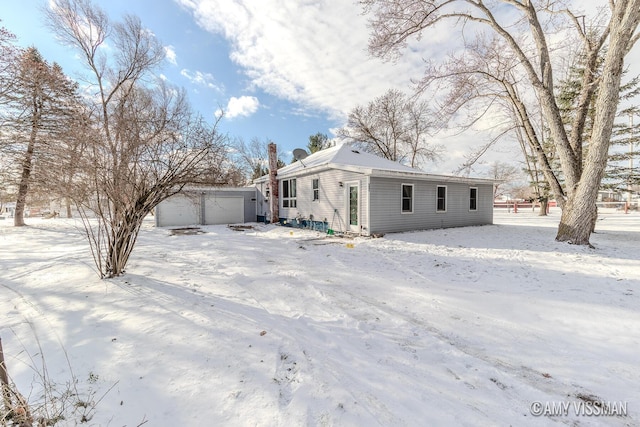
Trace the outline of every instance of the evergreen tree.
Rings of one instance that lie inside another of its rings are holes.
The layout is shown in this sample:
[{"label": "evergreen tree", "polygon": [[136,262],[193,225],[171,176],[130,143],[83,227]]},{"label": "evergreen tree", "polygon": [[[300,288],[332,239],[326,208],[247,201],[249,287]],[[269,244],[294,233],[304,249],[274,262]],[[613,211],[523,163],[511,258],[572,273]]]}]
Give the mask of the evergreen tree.
[{"label": "evergreen tree", "polygon": [[319,132],[314,135],[309,136],[309,142],[307,145],[308,152],[312,154],[324,149],[331,147],[331,143],[327,135]]},{"label": "evergreen tree", "polygon": [[11,92],[7,96],[2,136],[4,152],[11,160],[14,166],[13,174],[17,191],[14,225],[23,227],[28,194],[34,182],[42,181],[45,173],[51,172],[51,168],[58,166],[56,161],[52,161],[51,154],[58,136],[67,130],[73,115],[73,106],[77,104],[77,84],[69,80],[64,74],[60,66],[56,64],[51,65],[43,58],[36,48],[32,47],[23,52],[13,64],[13,71],[15,75]]},{"label": "evergreen tree", "polygon": [[[640,174],[633,164],[639,158],[638,153],[634,148],[640,137],[636,130],[638,126],[633,124],[633,118],[640,110],[637,106],[632,104],[618,112],[616,121],[614,122],[607,165],[601,187],[619,192],[624,192],[640,184]],[[570,132],[570,126],[580,103],[581,83],[583,79],[585,56],[578,56],[575,66],[571,68],[567,78],[558,84],[558,102],[565,125]],[[595,102],[599,93],[596,88],[586,103],[588,111],[585,120],[582,153],[582,160],[587,155],[595,113]],[[636,76],[626,83],[621,85],[619,97],[621,102],[627,101],[631,102],[640,92],[640,76]],[[596,71],[599,75],[601,71],[603,60],[599,57]]]}]

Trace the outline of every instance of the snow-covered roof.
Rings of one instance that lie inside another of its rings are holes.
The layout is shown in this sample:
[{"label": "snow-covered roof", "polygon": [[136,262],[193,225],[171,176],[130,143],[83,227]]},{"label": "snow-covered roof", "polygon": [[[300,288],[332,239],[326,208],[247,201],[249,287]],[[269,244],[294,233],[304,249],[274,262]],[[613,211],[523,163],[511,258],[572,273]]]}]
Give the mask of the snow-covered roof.
[{"label": "snow-covered roof", "polygon": [[280,170],[279,174],[288,173],[305,168],[322,165],[347,166],[366,169],[384,170],[402,172],[409,172],[420,173],[421,171],[381,157],[376,155],[360,151],[348,144],[344,144],[339,146],[329,148],[318,152],[302,160],[303,166],[300,161],[292,164]]},{"label": "snow-covered roof", "polygon": [[[430,174],[420,170],[368,153],[358,150],[349,144],[343,144],[319,151],[303,159],[279,169],[277,175],[279,179],[310,173],[314,173],[321,170],[332,169],[348,170],[365,174],[378,176],[397,177],[401,176],[405,177],[410,176],[417,179],[436,179],[450,181],[481,182],[493,183],[489,180]],[[259,178],[254,182],[262,182],[268,180],[268,175]]]},{"label": "snow-covered roof", "polygon": [[[347,144],[343,144],[316,152],[306,158],[286,166],[278,170],[278,177],[283,177],[305,173],[319,169],[349,169],[364,173],[369,173],[373,170],[396,172],[423,173],[422,171],[401,164],[372,154],[360,151]],[[266,178],[262,176],[259,180]]]}]

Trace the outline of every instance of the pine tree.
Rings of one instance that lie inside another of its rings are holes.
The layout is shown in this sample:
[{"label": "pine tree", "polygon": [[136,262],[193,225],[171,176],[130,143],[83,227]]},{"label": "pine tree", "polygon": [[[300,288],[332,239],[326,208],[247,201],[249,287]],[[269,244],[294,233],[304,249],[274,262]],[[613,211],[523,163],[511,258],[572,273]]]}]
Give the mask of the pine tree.
[{"label": "pine tree", "polygon": [[[632,166],[640,154],[633,149],[639,140],[640,136],[637,132],[637,125],[633,125],[633,118],[640,110],[637,105],[631,105],[619,111],[615,124],[614,122],[606,171],[601,184],[601,188],[613,190],[617,192],[625,192],[640,184],[640,174],[637,169]],[[565,126],[571,131],[570,126],[579,104],[579,98],[584,70],[584,56],[578,56],[575,66],[571,68],[567,78],[558,84],[558,101]],[[582,155],[582,160],[586,157],[591,137],[595,112],[594,104],[598,94],[596,89],[588,101],[588,111],[584,128]],[[640,76],[636,76],[626,83],[621,85],[619,97],[621,102],[633,100],[640,92]],[[602,67],[602,60],[599,59],[596,71],[600,74]]]},{"label": "pine tree", "polygon": [[39,174],[39,169],[46,173],[59,164],[50,157],[57,135],[67,129],[71,114],[70,107],[76,103],[77,84],[70,81],[64,74],[60,66],[56,64],[50,65],[41,55],[37,49],[32,47],[23,52],[12,65],[15,76],[11,92],[7,94],[7,100],[2,135],[4,151],[13,162],[15,183],[17,190],[14,225],[19,226],[25,225],[24,219],[27,200],[32,184],[42,179],[43,175]]},{"label": "pine tree", "polygon": [[314,135],[309,136],[309,143],[307,144],[307,148],[311,154],[315,153],[321,150],[331,147],[331,143],[327,135],[319,132]]}]

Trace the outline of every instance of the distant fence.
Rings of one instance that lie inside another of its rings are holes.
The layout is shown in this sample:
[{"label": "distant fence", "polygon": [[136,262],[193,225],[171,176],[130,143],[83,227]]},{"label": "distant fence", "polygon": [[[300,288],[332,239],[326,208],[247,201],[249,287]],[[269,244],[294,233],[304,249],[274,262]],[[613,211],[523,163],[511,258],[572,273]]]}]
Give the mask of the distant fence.
[{"label": "distant fence", "polygon": [[599,212],[609,212],[607,213],[618,212],[627,213],[633,211],[638,211],[638,202],[636,201],[630,203],[625,201],[618,201],[614,202],[596,202]]},{"label": "distant fence", "polygon": [[[521,209],[534,211],[540,209],[540,202],[514,201],[508,200],[510,201],[504,201],[494,202],[493,209],[504,209],[510,212],[516,212]],[[549,201],[547,208],[548,209],[557,207],[557,203],[554,201]]]},{"label": "distant fence", "polygon": [[[639,202],[635,201],[630,203],[625,201],[618,201],[614,202],[596,202],[596,205],[600,213],[606,212],[609,213],[626,213],[639,210]],[[540,208],[540,202],[512,201],[501,201],[499,202],[494,202],[494,209],[504,209],[510,212],[516,212],[519,210],[526,210],[528,209],[534,211]],[[557,207],[557,203],[551,200],[548,204],[548,209]]]}]

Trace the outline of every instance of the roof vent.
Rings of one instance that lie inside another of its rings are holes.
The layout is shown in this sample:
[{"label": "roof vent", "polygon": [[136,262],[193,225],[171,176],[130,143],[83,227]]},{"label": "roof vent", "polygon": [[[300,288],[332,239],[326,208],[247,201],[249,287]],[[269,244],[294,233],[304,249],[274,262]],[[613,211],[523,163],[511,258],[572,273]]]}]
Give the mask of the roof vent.
[{"label": "roof vent", "polygon": [[351,150],[353,153],[360,154],[360,152],[356,150]]}]

